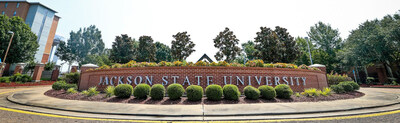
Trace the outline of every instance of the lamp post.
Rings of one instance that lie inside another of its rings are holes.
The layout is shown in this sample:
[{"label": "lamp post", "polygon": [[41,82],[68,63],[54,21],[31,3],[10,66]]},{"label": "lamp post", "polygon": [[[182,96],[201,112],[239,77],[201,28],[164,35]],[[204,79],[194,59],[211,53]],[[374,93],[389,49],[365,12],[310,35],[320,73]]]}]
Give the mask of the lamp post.
[{"label": "lamp post", "polygon": [[307,42],[309,55],[311,63],[311,66],[313,64],[312,57],[310,50],[309,42],[308,37],[303,37],[305,38]]},{"label": "lamp post", "polygon": [[6,60],[6,59],[10,46],[11,45],[14,34],[14,32],[10,31],[7,32],[12,35],[11,36],[8,46],[8,47],[5,54],[3,61],[1,64],[1,70],[0,73],[1,71],[0,76],[1,77],[3,73],[4,67],[3,67]]}]

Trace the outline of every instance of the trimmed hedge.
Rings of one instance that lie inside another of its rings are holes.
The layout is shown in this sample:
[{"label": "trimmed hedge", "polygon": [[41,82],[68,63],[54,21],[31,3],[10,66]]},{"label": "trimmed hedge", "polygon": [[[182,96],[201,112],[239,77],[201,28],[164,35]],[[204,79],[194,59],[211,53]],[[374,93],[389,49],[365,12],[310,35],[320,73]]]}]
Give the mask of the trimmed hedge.
[{"label": "trimmed hedge", "polygon": [[159,100],[163,99],[163,98],[165,95],[165,89],[163,85],[159,84],[156,84],[152,86],[150,91],[150,95],[151,99],[155,100]]},{"label": "trimmed hedge", "polygon": [[188,100],[193,101],[198,101],[202,99],[203,95],[203,88],[201,86],[197,85],[190,85],[190,86],[186,88],[186,91]]},{"label": "trimmed hedge", "polygon": [[350,83],[342,82],[337,85],[342,86],[345,92],[350,92],[354,91],[353,87]]},{"label": "trimmed hedge", "polygon": [[353,91],[359,90],[360,88],[360,87],[356,82],[352,81],[346,81],[342,83],[348,83],[349,84],[353,87]]},{"label": "trimmed hedge", "polygon": [[146,99],[150,92],[151,87],[149,85],[142,83],[144,84],[140,84],[135,87],[133,91],[133,93],[134,97],[139,98],[141,98]]},{"label": "trimmed hedge", "polygon": [[260,91],[256,88],[250,85],[248,87],[247,85],[244,89],[244,93],[247,99],[250,99],[255,100],[259,98],[260,96]]},{"label": "trimmed hedge", "polygon": [[258,88],[260,92],[261,98],[262,98],[270,100],[275,98],[277,94],[276,93],[275,89],[271,86],[270,86],[265,85],[261,86]]},{"label": "trimmed hedge", "polygon": [[236,85],[228,84],[229,85],[225,85],[223,88],[223,94],[225,99],[230,100],[239,100],[239,98],[241,94],[237,86]]},{"label": "trimmed hedge", "polygon": [[66,91],[71,88],[73,88],[77,89],[77,85],[75,84],[69,84],[64,81],[58,81],[54,83],[53,82],[52,89],[55,90],[59,90],[64,89]]},{"label": "trimmed hedge", "polygon": [[344,93],[345,91],[343,87],[339,85],[333,85],[329,87],[334,91],[334,92],[339,94],[340,93]]},{"label": "trimmed hedge", "polygon": [[129,98],[133,93],[133,87],[131,85],[127,84],[119,84],[119,85],[115,87],[114,92],[115,96],[117,96],[119,98]]},{"label": "trimmed hedge", "polygon": [[217,101],[221,100],[221,99],[223,95],[223,90],[221,86],[219,85],[211,84],[213,85],[208,85],[205,90],[206,96],[208,100],[212,100]]},{"label": "trimmed hedge", "polygon": [[276,94],[277,92],[277,97],[280,98],[286,99],[290,99],[292,94],[293,94],[293,92],[289,85],[283,84],[279,84],[281,85],[277,85],[275,88]]},{"label": "trimmed hedge", "polygon": [[167,89],[167,93],[170,99],[173,100],[180,99],[180,97],[184,94],[185,90],[182,85],[178,84],[172,84],[168,86]]}]

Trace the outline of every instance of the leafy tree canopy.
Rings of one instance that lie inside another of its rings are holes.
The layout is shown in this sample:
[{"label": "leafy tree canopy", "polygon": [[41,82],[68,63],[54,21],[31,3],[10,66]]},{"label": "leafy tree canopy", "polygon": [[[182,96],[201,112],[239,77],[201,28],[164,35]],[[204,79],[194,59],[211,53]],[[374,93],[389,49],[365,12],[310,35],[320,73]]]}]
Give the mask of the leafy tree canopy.
[{"label": "leafy tree canopy", "polygon": [[194,52],[195,51],[194,48],[195,45],[192,40],[191,42],[190,35],[188,35],[186,31],[184,32],[179,32],[175,35],[173,35],[174,40],[171,42],[172,44],[171,48],[172,54],[173,59],[181,61],[186,60],[186,58],[190,56],[190,54]]},{"label": "leafy tree canopy", "polygon": [[5,15],[0,15],[0,56],[3,62],[4,58],[11,36],[12,35],[7,32],[10,31],[14,32],[14,36],[5,62],[8,63],[14,63],[25,62],[34,60],[34,56],[36,52],[38,49],[39,45],[37,41],[37,36],[31,31],[30,27],[26,24],[22,18],[16,16],[11,18],[10,18]]},{"label": "leafy tree canopy", "polygon": [[230,31],[229,28],[226,27],[224,31],[220,32],[214,40],[214,46],[220,50],[216,53],[215,58],[219,61],[224,59],[224,61],[230,62],[234,60],[240,53],[241,51],[240,47],[237,46],[239,42],[239,41],[233,33],[233,31]]},{"label": "leafy tree canopy", "polygon": [[130,61],[135,59],[137,54],[136,52],[137,46],[135,46],[135,42],[137,42],[126,34],[122,34],[121,36],[116,36],[115,41],[116,42],[113,42],[110,56],[110,60],[117,63],[126,63]]},{"label": "leafy tree canopy", "polygon": [[156,48],[153,42],[154,42],[151,36],[141,36],[139,39],[139,43],[138,52],[137,61],[142,62],[155,62],[156,60]]},{"label": "leafy tree canopy", "polygon": [[166,61],[170,62],[173,61],[172,58],[171,52],[171,48],[164,44],[159,42],[157,42],[155,43],[156,49],[156,61],[157,63],[162,61]]}]

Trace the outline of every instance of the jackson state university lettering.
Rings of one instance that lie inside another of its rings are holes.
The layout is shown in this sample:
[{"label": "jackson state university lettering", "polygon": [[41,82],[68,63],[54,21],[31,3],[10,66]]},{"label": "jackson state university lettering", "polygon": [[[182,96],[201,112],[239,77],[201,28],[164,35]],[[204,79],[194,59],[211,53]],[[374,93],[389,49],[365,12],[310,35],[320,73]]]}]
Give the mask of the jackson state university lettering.
[{"label": "jackson state university lettering", "polygon": [[[226,85],[227,84],[246,85],[253,85],[250,83],[254,82],[258,85],[274,85],[285,84],[293,86],[307,85],[306,84],[307,77],[289,76],[281,76],[283,77],[277,76],[222,76],[223,83]],[[99,85],[111,85],[126,84],[137,85],[143,83],[150,84],[148,85],[153,85],[154,76],[100,76],[100,80],[98,84]],[[199,85],[203,85],[202,83],[206,84],[207,85],[213,84],[214,76],[192,76],[193,77],[185,76],[162,76],[161,78],[162,82],[158,82],[156,83],[161,83],[163,85],[168,85],[172,83],[176,83],[184,85],[193,85],[191,84]],[[194,78],[194,79],[190,80],[190,78]]]},{"label": "jackson state university lettering", "polygon": [[120,84],[129,84],[134,87],[141,83],[146,83],[150,85],[161,84],[166,87],[171,84],[176,83],[181,84],[185,88],[191,85],[200,85],[205,89],[208,85],[215,84],[222,86],[229,84],[233,84],[238,86],[239,90],[243,91],[243,88],[249,85],[253,86],[257,88],[262,85],[266,85],[275,86],[281,84],[289,84],[294,91],[302,91],[306,88],[315,88],[322,89],[327,86],[326,73],[322,71],[299,69],[277,68],[244,67],[216,67],[212,66],[200,67],[196,66],[186,67],[176,67],[145,67],[123,68],[116,68],[100,70],[88,71],[83,72],[82,71],[78,88],[80,90],[86,90],[91,87],[97,86],[98,90],[102,90],[111,85],[116,86]]}]

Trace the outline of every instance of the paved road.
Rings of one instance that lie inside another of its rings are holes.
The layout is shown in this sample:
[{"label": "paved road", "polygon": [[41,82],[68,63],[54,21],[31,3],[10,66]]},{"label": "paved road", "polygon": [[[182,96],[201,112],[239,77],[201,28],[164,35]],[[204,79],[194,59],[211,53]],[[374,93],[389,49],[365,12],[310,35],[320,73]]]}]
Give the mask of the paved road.
[{"label": "paved road", "polygon": [[[89,123],[102,122],[100,123],[107,122],[119,122],[117,121],[110,121],[88,120],[75,119],[67,118],[61,118],[45,116],[28,114],[15,112],[10,111],[0,110],[0,123],[43,123],[47,122],[52,123],[75,123],[73,122],[82,123]],[[347,119],[339,120],[309,121],[294,121],[288,123],[322,123],[336,123],[340,122],[340,123],[344,122],[353,123],[389,123],[400,122],[400,113],[395,113],[397,114],[393,114],[378,116],[369,117],[365,118],[361,118]],[[0,93],[14,90],[14,88],[0,88]],[[400,89],[397,89],[392,91],[400,91]],[[20,89],[22,88],[17,88]]]},{"label": "paved road", "polygon": [[[0,121],[3,123],[42,123],[46,122],[51,123],[67,123],[65,122],[72,123],[76,122],[79,123],[99,123],[97,122],[104,123],[108,123],[111,121],[103,121],[83,120],[60,118],[48,117],[44,116],[32,115],[20,113],[5,111],[0,110]],[[300,121],[292,122],[287,122],[290,123],[339,123],[337,122],[344,123],[391,123],[400,122],[400,113],[396,113],[398,114],[384,115],[385,116],[372,117],[356,119],[336,120],[320,121],[304,121],[298,122]],[[116,122],[118,121],[113,121]]]}]

